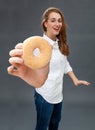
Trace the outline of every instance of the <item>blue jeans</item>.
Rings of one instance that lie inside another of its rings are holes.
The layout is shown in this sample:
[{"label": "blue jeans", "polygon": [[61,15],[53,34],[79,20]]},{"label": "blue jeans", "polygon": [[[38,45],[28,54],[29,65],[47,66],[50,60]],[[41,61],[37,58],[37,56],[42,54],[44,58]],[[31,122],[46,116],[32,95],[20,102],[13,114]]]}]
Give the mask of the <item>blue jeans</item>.
[{"label": "blue jeans", "polygon": [[61,119],[62,102],[57,104],[51,104],[46,101],[41,95],[36,92],[35,91],[34,100],[35,98],[35,103],[37,114],[37,118],[36,129],[34,130],[47,130],[48,127],[48,130],[58,130],[59,123]]}]

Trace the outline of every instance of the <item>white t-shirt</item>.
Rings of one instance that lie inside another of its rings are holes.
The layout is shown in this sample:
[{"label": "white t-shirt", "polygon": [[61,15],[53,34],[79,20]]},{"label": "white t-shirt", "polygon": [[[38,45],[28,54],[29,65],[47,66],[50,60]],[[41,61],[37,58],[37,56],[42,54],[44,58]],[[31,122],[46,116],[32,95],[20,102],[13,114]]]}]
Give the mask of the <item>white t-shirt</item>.
[{"label": "white t-shirt", "polygon": [[46,101],[53,104],[61,102],[63,99],[63,78],[64,74],[69,73],[67,72],[72,71],[72,69],[68,61],[66,56],[61,53],[58,46],[58,39],[55,41],[52,40],[44,34],[43,37],[45,39],[53,46],[52,54],[50,62],[50,68],[47,80],[45,81],[44,85],[39,88],[36,88],[36,92],[40,94]]}]

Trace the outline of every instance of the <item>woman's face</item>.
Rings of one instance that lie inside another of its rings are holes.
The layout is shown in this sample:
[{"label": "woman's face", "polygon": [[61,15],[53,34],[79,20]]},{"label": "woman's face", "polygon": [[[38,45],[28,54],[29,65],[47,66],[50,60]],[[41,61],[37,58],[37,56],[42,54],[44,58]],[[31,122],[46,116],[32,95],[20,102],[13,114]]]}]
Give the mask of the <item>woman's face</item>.
[{"label": "woman's face", "polygon": [[54,38],[55,40],[56,36],[57,35],[58,35],[61,29],[62,25],[62,19],[60,14],[55,12],[53,12],[49,14],[47,22],[44,23],[46,24],[44,24],[47,29],[46,34],[47,36],[53,39]]}]

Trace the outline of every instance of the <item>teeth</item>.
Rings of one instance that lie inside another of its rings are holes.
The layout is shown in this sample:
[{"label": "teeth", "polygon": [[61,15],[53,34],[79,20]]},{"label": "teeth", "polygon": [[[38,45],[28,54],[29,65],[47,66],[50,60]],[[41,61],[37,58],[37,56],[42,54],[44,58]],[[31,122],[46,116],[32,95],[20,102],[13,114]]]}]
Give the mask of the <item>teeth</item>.
[{"label": "teeth", "polygon": [[54,28],[54,30],[59,30],[59,28]]},{"label": "teeth", "polygon": [[57,29],[55,29],[55,31],[60,31]]}]

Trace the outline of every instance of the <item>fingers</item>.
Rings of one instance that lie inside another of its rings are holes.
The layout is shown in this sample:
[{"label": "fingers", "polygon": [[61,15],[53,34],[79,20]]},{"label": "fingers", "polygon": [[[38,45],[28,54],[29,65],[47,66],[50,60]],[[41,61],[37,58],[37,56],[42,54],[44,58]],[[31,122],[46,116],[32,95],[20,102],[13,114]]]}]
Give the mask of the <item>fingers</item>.
[{"label": "fingers", "polygon": [[79,83],[79,85],[83,85],[82,84],[87,86],[91,84],[90,83],[86,81],[82,80],[80,80]]},{"label": "fingers", "polygon": [[23,47],[23,43],[18,43],[15,47],[15,49],[22,49]]},{"label": "fingers", "polygon": [[23,47],[23,43],[18,43],[15,47],[15,49],[11,50],[9,53],[9,54],[11,57],[16,56],[21,56],[23,53],[23,49],[22,51]]},{"label": "fingers", "polygon": [[23,63],[23,59],[19,57],[13,57],[9,58],[9,63],[12,64],[17,64],[15,63],[22,64]]},{"label": "fingers", "polygon": [[13,57],[16,56],[21,56],[23,53],[23,51],[19,49],[14,49],[10,51],[9,54],[9,55]]},{"label": "fingers", "polygon": [[90,86],[90,83],[86,81],[84,81],[83,84],[88,86],[89,84]]},{"label": "fingers", "polygon": [[21,58],[23,54],[22,45],[22,43],[18,43],[15,47],[15,49],[11,50],[9,53],[9,54],[11,57],[9,59],[9,63],[12,64],[16,64],[17,63],[22,64],[23,63],[23,59]]},{"label": "fingers", "polygon": [[8,74],[16,76],[18,75],[18,71],[14,69],[14,66],[12,65],[8,67],[7,70]]},{"label": "fingers", "polygon": [[18,43],[15,47],[15,49],[11,50],[9,53],[9,54],[11,57],[9,59],[9,63],[12,65],[7,68],[8,74],[14,75],[15,76],[19,76],[19,70],[20,64],[23,64],[23,59],[21,58],[23,53],[23,49],[22,51],[23,47],[23,43]]},{"label": "fingers", "polygon": [[20,49],[14,49],[10,51],[9,54],[11,57],[17,56],[21,56],[23,53],[24,52]]}]

